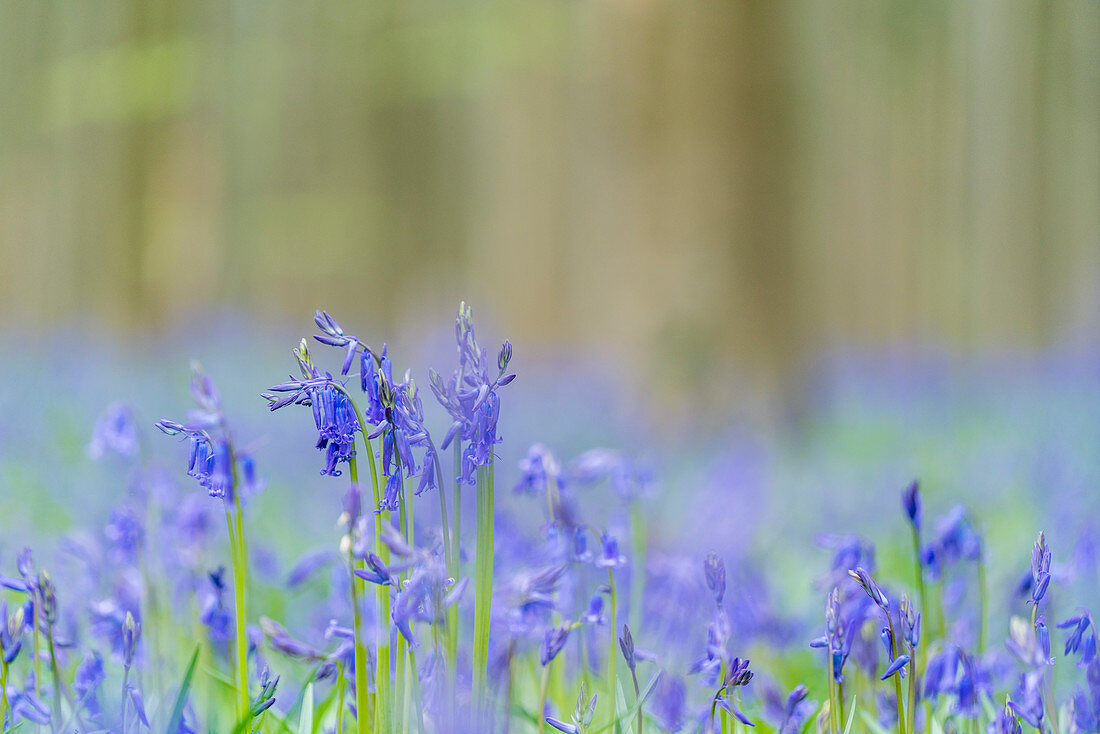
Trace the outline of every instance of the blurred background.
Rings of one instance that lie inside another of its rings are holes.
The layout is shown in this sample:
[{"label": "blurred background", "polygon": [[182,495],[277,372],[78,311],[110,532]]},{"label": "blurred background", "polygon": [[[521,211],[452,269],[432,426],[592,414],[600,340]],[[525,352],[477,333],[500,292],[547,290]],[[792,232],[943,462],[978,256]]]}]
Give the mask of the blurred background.
[{"label": "blurred background", "polygon": [[[648,505],[655,549],[692,555],[715,547],[781,574],[784,593],[820,613],[820,599],[804,594],[828,559],[813,543],[821,530],[867,533],[881,543],[883,565],[908,568],[897,495],[914,475],[923,480],[930,518],[965,500],[997,549],[1010,549],[993,577],[1012,583],[1040,526],[1058,538],[1060,563],[1078,537],[1082,557],[1100,558],[1100,534],[1092,524],[1100,498],[1100,2],[1070,1],[680,2],[657,0],[150,3],[2,3],[0,7],[0,346],[6,357],[0,404],[0,507],[7,560],[24,541],[106,521],[112,504],[135,496],[117,462],[93,463],[86,452],[96,417],[115,399],[134,405],[150,458],[190,494],[202,492],[183,476],[185,449],[151,431],[154,419],[186,415],[190,357],[198,358],[221,388],[234,426],[250,443],[269,488],[254,514],[283,563],[331,535],[342,484],[320,476],[312,421],[302,412],[269,413],[258,392],[286,377],[298,338],[311,334],[313,309],[326,308],[372,345],[389,340],[398,370],[449,372],[455,358],[450,325],[461,298],[473,304],[481,342],[491,350],[509,336],[520,378],[507,390],[502,418],[501,487],[514,483],[518,458],[540,440],[566,460],[595,445],[624,448],[653,468],[660,489]],[[322,363],[335,371],[341,356],[318,347]],[[427,399],[433,431],[447,424]]]},{"label": "blurred background", "polygon": [[228,3],[9,3],[0,7],[0,328],[8,333],[72,325],[133,344],[232,313],[245,324],[290,324],[297,335],[318,306],[386,335],[448,323],[459,299],[469,300],[525,353],[570,351],[608,358],[642,389],[726,415],[747,393],[772,403],[804,380],[817,355],[841,349],[934,347],[954,353],[1091,347],[1100,331],[1100,8],[1097,2],[660,2],[391,2],[306,4],[240,0]]}]

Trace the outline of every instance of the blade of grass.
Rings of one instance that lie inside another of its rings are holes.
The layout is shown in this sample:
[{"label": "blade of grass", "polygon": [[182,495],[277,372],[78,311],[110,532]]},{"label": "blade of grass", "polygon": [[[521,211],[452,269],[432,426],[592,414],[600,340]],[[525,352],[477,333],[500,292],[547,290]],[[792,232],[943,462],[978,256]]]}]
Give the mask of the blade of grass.
[{"label": "blade of grass", "polygon": [[853,695],[849,715],[844,730],[844,734],[850,734],[851,728],[854,720],[854,716],[857,708],[858,699],[857,695]]},{"label": "blade of grass", "polygon": [[173,734],[179,730],[180,724],[190,689],[193,676],[200,650],[200,646],[196,645],[185,673],[180,685],[180,689],[177,695],[168,723],[166,734]]},{"label": "blade of grass", "polygon": [[313,734],[314,694],[314,687],[312,682],[306,686],[305,693],[302,704],[298,727],[298,734]]}]

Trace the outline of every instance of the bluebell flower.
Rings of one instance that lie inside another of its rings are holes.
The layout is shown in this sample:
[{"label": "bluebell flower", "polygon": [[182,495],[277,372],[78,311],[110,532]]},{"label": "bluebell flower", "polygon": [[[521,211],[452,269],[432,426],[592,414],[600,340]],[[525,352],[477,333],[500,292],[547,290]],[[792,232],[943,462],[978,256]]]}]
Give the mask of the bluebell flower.
[{"label": "bluebell flower", "polygon": [[133,408],[125,403],[117,402],[108,406],[95,423],[92,438],[87,448],[87,455],[94,460],[99,460],[108,452],[113,452],[125,458],[133,458],[139,452],[139,438]]},{"label": "bluebell flower", "polygon": [[982,551],[982,540],[967,516],[965,507],[958,505],[953,508],[945,515],[937,520],[933,539],[922,547],[921,556],[922,565],[927,569],[933,579],[939,579],[947,565],[965,561],[975,562],[981,559]]},{"label": "bluebell flower", "polygon": [[472,322],[472,311],[462,302],[457,316],[455,333],[459,354],[459,366],[446,382],[435,370],[429,370],[429,381],[435,397],[453,420],[440,447],[443,451],[457,438],[464,442],[459,479],[463,484],[474,484],[476,467],[488,465],[494,458],[493,448],[500,440],[497,434],[500,407],[497,390],[513,381],[516,375],[506,372],[512,355],[511,345],[507,342],[503,345],[494,364],[490,364],[487,354],[477,343]]},{"label": "bluebell flower", "polygon": [[626,557],[620,553],[617,539],[605,531],[601,539],[601,552],[594,562],[597,567],[602,568],[618,568],[626,564]]},{"label": "bluebell flower", "polygon": [[1049,654],[1044,652],[1037,634],[1037,630],[1033,629],[1029,622],[1021,617],[1013,616],[1009,623],[1009,636],[1005,643],[1006,648],[1020,663],[1029,668],[1039,667],[1048,663],[1050,658]]},{"label": "bluebell flower", "polygon": [[1075,691],[1073,699],[1073,716],[1076,726],[1083,731],[1100,731],[1100,659],[1094,658],[1088,665],[1086,669],[1086,689],[1079,688]]},{"label": "bluebell flower", "polygon": [[268,617],[260,617],[260,628],[263,634],[269,641],[274,650],[292,659],[310,662],[319,662],[327,659],[326,655],[318,649],[293,637],[282,625]]},{"label": "bluebell flower", "polygon": [[587,607],[581,619],[585,624],[592,625],[603,625],[605,621],[603,614],[604,603],[603,596],[607,587],[603,587],[590,597]]},{"label": "bluebell flower", "polygon": [[636,661],[634,641],[628,626],[624,623],[622,634],[618,639],[620,649],[629,669],[633,672],[636,668],[637,659]]},{"label": "bluebell flower", "polygon": [[875,604],[888,613],[888,609],[889,605],[886,597],[868,572],[863,567],[858,567],[848,572],[850,577],[859,584],[864,591]]},{"label": "bluebell flower", "polygon": [[842,671],[850,649],[850,643],[846,643],[847,638],[840,616],[839,590],[835,587],[828,596],[825,610],[826,634],[812,640],[809,644],[810,648],[826,649],[826,654],[830,657],[833,668],[833,680],[838,683],[844,680]]},{"label": "bluebell flower", "polygon": [[317,548],[306,553],[297,560],[287,575],[286,582],[287,589],[295,589],[313,578],[318,571],[339,560],[337,553],[329,548]]},{"label": "bluebell flower", "polygon": [[198,481],[213,498],[222,498],[227,504],[234,501],[233,491],[236,459],[230,447],[225,418],[222,410],[220,397],[210,378],[193,365],[191,392],[200,409],[189,412],[187,425],[164,418],[156,423],[157,428],[167,435],[187,437],[190,442],[187,474]]},{"label": "bluebell flower", "polygon": [[139,688],[131,682],[126,688],[126,691],[133,707],[138,716],[139,721],[148,729],[150,724],[146,714],[143,697]]},{"label": "bluebell flower", "polygon": [[823,584],[825,590],[839,585],[848,578],[850,569],[861,567],[868,569],[873,572],[875,568],[875,550],[873,544],[855,535],[845,535],[819,534],[816,539],[817,545],[833,552],[830,564],[830,573],[818,582]]},{"label": "bluebell flower", "polygon": [[269,671],[266,668],[262,673],[260,684],[260,692],[252,699],[250,713],[253,718],[257,717],[269,708],[275,703],[275,694],[281,676],[270,677]]},{"label": "bluebell flower", "polygon": [[233,634],[233,615],[225,604],[226,588],[224,578],[225,569],[220,567],[208,575],[208,583],[205,588],[205,598],[201,606],[199,621],[208,628],[208,634],[211,642],[223,644],[229,641]]},{"label": "bluebell flower", "polygon": [[544,667],[548,665],[563,649],[568,637],[570,629],[568,626],[562,625],[547,629],[544,634],[540,648],[540,664]]},{"label": "bluebell flower", "polygon": [[587,451],[578,456],[570,463],[569,472],[570,480],[579,484],[594,484],[606,480],[609,486],[616,495],[629,502],[638,499],[649,491],[653,483],[653,475],[651,469],[630,458],[625,452],[606,448],[595,448]]},{"label": "bluebell flower", "polygon": [[789,693],[783,711],[783,716],[777,730],[778,734],[799,734],[817,707],[816,702],[807,700],[808,690],[805,685],[800,683]]},{"label": "bluebell flower", "polygon": [[138,554],[144,546],[145,540],[145,529],[142,521],[131,508],[124,506],[112,511],[107,525],[104,531],[112,561],[132,564],[137,562]]},{"label": "bluebell flower", "polygon": [[903,506],[913,528],[919,532],[921,528],[921,498],[919,488],[919,481],[913,480],[907,487],[903,494]]},{"label": "bluebell flower", "polygon": [[1065,643],[1064,653],[1067,657],[1072,654],[1078,655],[1078,667],[1085,668],[1096,658],[1097,647],[1095,625],[1092,620],[1089,612],[1086,610],[1081,613],[1061,622],[1057,626],[1061,629],[1069,629],[1070,633]]},{"label": "bluebell flower", "polygon": [[106,677],[102,658],[98,652],[92,651],[83,657],[74,674],[73,690],[77,697],[78,704],[82,706],[93,718],[98,717],[101,713],[98,697],[99,690]]},{"label": "bluebell flower", "polygon": [[137,646],[140,639],[141,625],[135,619],[132,613],[127,611],[123,625],[122,634],[122,645],[124,666],[128,669],[131,667],[137,650]]},{"label": "bluebell flower", "polygon": [[1051,553],[1047,545],[1044,532],[1040,531],[1032,551],[1031,568],[1033,582],[1031,597],[1033,603],[1038,604],[1045,596],[1050,580],[1050,573]]},{"label": "bluebell flower", "polygon": [[726,588],[726,572],[723,560],[714,552],[712,551],[708,553],[704,562],[704,573],[708,589],[711,591],[717,605],[721,606]]},{"label": "bluebell flower", "polygon": [[584,734],[590,725],[594,716],[597,697],[595,693],[589,699],[586,684],[582,681],[573,713],[571,722],[564,722],[552,717],[545,717],[546,723],[565,734]]},{"label": "bluebell flower", "polygon": [[564,487],[561,464],[548,447],[542,444],[534,444],[529,449],[527,454],[519,463],[520,476],[514,487],[515,493],[530,495],[541,495],[551,488],[560,492]]},{"label": "bluebell flower", "polygon": [[5,665],[12,665],[22,649],[22,634],[25,627],[25,623],[23,607],[19,606],[13,614],[9,616],[7,600],[0,600],[0,649]]},{"label": "bluebell flower", "polygon": [[1043,730],[1044,704],[1041,691],[1043,675],[1039,672],[1033,671],[1021,675],[1019,686],[1014,696],[1015,700],[1009,699],[1008,706],[1012,712],[1036,729]]},{"label": "bluebell flower", "polygon": [[1022,728],[1016,715],[1009,708],[1003,708],[997,714],[987,727],[987,734],[1022,734]]},{"label": "bluebell flower", "polygon": [[1043,655],[1043,660],[1048,664],[1054,664],[1051,655],[1051,650],[1049,632],[1045,622],[1045,618],[1041,615],[1037,617],[1034,628],[1039,648]]},{"label": "bluebell flower", "polygon": [[902,654],[894,659],[880,678],[880,680],[884,681],[902,671],[909,662],[910,658],[908,655]]},{"label": "bluebell flower", "polygon": [[13,716],[16,720],[23,719],[43,726],[51,724],[51,708],[35,693],[33,675],[26,677],[22,690],[9,688],[8,694]]},{"label": "bluebell flower", "polygon": [[681,677],[665,671],[661,673],[647,710],[664,730],[671,732],[677,732],[681,730],[686,719],[687,697],[686,685]]}]

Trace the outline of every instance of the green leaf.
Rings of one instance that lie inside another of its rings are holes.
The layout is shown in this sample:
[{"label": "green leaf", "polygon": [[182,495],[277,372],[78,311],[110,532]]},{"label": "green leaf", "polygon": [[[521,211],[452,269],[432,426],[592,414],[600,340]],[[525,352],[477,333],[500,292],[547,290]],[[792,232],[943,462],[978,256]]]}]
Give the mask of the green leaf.
[{"label": "green leaf", "polygon": [[849,734],[854,720],[854,716],[857,708],[858,696],[853,695],[851,703],[851,707],[844,730],[844,734]]},{"label": "green leaf", "polygon": [[189,693],[194,672],[197,662],[200,650],[200,646],[196,645],[190,661],[180,685],[180,688],[169,719],[166,734],[175,734],[179,729],[187,699]]},{"label": "green leaf", "polygon": [[661,674],[656,672],[649,681],[641,693],[634,705],[624,715],[612,720],[603,726],[590,732],[590,734],[601,734],[622,721],[625,716],[633,716],[636,712],[640,711],[643,705],[655,688]]},{"label": "green leaf", "polygon": [[298,727],[298,734],[313,734],[314,694],[314,686],[312,682],[306,686]]},{"label": "green leaf", "polygon": [[616,681],[616,702],[617,704],[616,711],[625,711],[620,720],[626,729],[630,728],[633,722],[634,714],[634,710],[628,710],[623,689],[620,681]]},{"label": "green leaf", "polygon": [[874,718],[872,714],[866,710],[860,710],[859,713],[862,720],[867,727],[874,734],[889,734]]}]

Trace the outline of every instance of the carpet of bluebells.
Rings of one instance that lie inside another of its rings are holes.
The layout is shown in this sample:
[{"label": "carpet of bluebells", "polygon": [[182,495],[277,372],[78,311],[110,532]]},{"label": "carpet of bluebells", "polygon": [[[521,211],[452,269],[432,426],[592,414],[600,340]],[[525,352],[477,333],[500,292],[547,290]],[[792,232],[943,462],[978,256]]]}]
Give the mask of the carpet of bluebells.
[{"label": "carpet of bluebells", "polygon": [[[233,371],[275,423],[309,439],[275,450],[196,363],[188,383],[169,384],[163,371],[145,377],[175,408],[167,418],[145,419],[143,407],[89,391],[101,403],[88,426],[44,402],[37,376],[8,379],[29,388],[3,395],[6,416],[48,413],[43,430],[31,420],[5,419],[0,441],[49,443],[48,465],[0,452],[0,649],[0,730],[30,732],[564,732],[571,734],[670,732],[1072,732],[1100,732],[1100,664],[1089,606],[1097,601],[1097,446],[1081,444],[1100,401],[1098,379],[1056,363],[1022,379],[1032,389],[1015,392],[1015,423],[966,420],[986,400],[981,374],[964,391],[940,393],[957,411],[947,420],[914,396],[937,392],[933,370],[905,378],[907,388],[869,397],[859,369],[802,423],[800,440],[665,440],[665,457],[634,447],[557,450],[558,428],[542,444],[508,446],[509,427],[554,417],[575,440],[605,408],[590,380],[569,393],[583,409],[525,405],[510,398],[524,379],[510,341],[483,346],[465,303],[456,316],[451,364],[437,371],[403,363],[395,350],[356,334],[324,311],[281,368],[255,358]],[[77,498],[93,485],[113,496],[105,517]],[[58,425],[80,440],[75,453],[57,438]],[[28,523],[51,531],[42,539],[20,530]],[[870,491],[841,490],[869,477]]]}]

